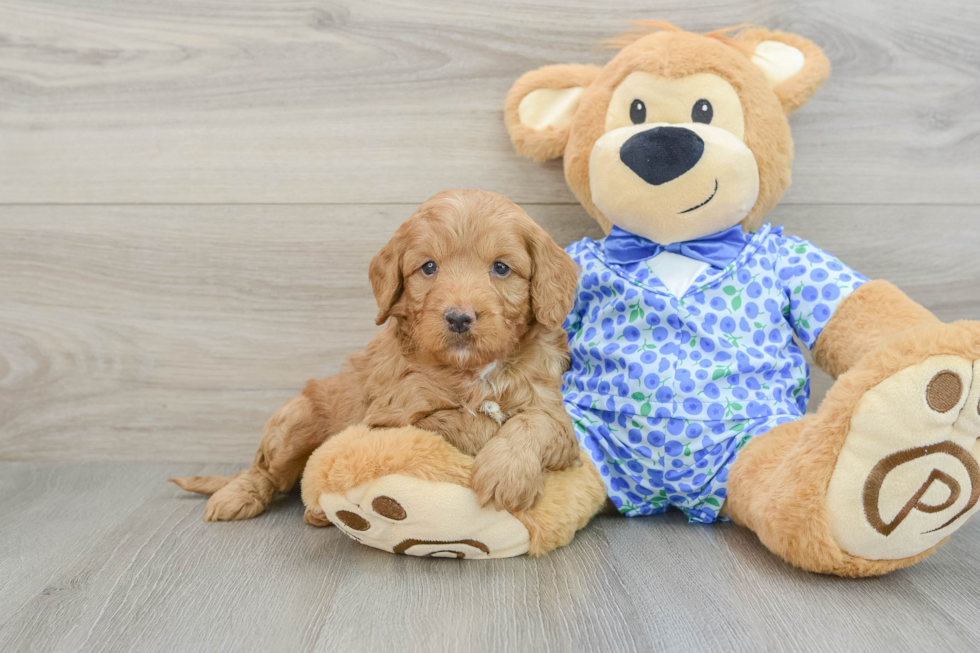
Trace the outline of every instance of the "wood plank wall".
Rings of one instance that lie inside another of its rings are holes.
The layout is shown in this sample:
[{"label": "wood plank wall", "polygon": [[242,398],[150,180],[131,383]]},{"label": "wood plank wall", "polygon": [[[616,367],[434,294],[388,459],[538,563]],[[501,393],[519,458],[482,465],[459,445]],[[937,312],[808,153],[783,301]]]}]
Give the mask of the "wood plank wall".
[{"label": "wood plank wall", "polygon": [[[0,460],[137,459],[183,461],[249,461],[268,415],[311,377],[327,375],[372,336],[375,307],[366,275],[367,261],[421,200],[444,187],[480,187],[502,192],[521,204],[563,244],[600,232],[567,191],[559,163],[535,164],[514,154],[502,122],[502,100],[512,81],[528,69],[556,62],[604,63],[613,55],[597,43],[628,28],[629,18],[664,19],[696,32],[747,22],[801,33],[823,46],[835,69],[827,85],[791,119],[797,152],[793,186],[770,219],[833,252],[870,276],[888,278],[946,320],[980,317],[980,7],[972,0],[874,2],[870,0],[709,2],[619,3],[452,0],[389,2],[138,0],[0,0]],[[814,407],[831,382],[820,372],[814,374]]]}]

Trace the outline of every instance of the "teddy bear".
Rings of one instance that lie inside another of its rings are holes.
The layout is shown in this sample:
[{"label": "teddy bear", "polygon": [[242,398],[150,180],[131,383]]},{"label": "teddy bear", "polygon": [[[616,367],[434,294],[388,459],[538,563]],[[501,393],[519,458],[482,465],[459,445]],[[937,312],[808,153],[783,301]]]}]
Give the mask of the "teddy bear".
[{"label": "teddy bear", "polygon": [[[329,515],[345,510],[363,516],[358,532],[337,524],[356,540],[397,553],[474,558],[539,555],[565,544],[604,507],[633,518],[679,508],[693,522],[732,521],[753,531],[774,554],[805,570],[844,576],[878,575],[913,564],[935,551],[980,508],[980,323],[944,324],[886,280],[870,280],[829,253],[764,221],[790,184],[793,144],[787,116],[803,105],[826,80],[831,66],[819,47],[798,35],[755,28],[694,34],[663,23],[644,23],[639,31],[614,40],[619,51],[606,66],[555,65],[528,72],[513,85],[505,101],[505,123],[518,153],[538,162],[562,157],[566,182],[608,236],[574,242],[567,250],[581,269],[573,310],[565,323],[572,360],[561,390],[580,442],[582,465],[549,475],[541,499],[529,510],[511,513],[480,506],[470,486],[471,460],[431,433],[408,427],[382,433],[353,428],[327,442],[312,455],[303,478],[303,501]],[[816,413],[808,416],[809,372],[800,345],[837,381]]]}]

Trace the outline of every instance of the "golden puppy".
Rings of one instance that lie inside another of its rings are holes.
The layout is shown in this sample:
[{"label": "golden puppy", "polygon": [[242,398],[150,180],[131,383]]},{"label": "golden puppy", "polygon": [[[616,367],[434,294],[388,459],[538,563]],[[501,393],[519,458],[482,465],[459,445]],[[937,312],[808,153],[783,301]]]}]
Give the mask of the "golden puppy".
[{"label": "golden puppy", "polygon": [[[513,511],[529,508],[543,490],[545,472],[567,468],[579,460],[579,448],[560,393],[561,377],[568,364],[567,337],[561,326],[573,303],[578,267],[522,209],[501,195],[479,190],[455,190],[439,193],[424,203],[370,262],[370,280],[380,309],[377,324],[389,323],[362,351],[351,356],[339,374],[309,382],[302,393],[285,404],[267,423],[253,466],[233,477],[197,477],[172,480],[184,489],[211,495],[206,508],[206,521],[249,519],[261,513],[277,492],[287,491],[296,483],[310,454],[329,437],[356,423],[380,427],[416,426],[438,433],[466,454],[475,455],[473,483],[480,502]],[[306,521],[320,525],[328,523],[322,513],[307,511]]]}]

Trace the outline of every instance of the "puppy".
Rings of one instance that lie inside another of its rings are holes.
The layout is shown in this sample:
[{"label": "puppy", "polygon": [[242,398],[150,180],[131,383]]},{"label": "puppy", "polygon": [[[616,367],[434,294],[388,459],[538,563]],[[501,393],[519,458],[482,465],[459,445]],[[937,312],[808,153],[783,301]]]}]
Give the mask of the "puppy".
[{"label": "puppy", "polygon": [[[452,190],[437,194],[424,203],[371,261],[369,275],[380,311],[376,323],[388,325],[362,351],[349,357],[340,374],[311,382],[268,421],[253,466],[232,477],[196,477],[171,480],[184,489],[211,495],[206,508],[206,521],[248,519],[261,513],[276,493],[288,491],[298,479],[311,453],[329,437],[356,423],[377,427],[415,426],[438,433],[463,452],[475,456],[473,486],[481,503],[516,512],[531,507],[543,490],[545,472],[567,468],[578,462],[579,448],[560,392],[561,376],[568,366],[567,338],[561,324],[573,305],[578,267],[524,211],[502,195],[478,190]],[[306,520],[318,526],[328,523],[322,513],[307,511]]]}]

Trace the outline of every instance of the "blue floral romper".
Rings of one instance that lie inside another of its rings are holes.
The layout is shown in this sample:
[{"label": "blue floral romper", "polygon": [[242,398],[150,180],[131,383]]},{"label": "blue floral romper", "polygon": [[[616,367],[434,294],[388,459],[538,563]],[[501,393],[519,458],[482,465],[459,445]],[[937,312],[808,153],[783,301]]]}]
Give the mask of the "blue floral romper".
[{"label": "blue floral romper", "polygon": [[606,261],[603,240],[582,239],[566,249],[582,269],[574,308],[566,323],[573,364],[563,379],[564,400],[579,439],[601,473],[612,502],[627,516],[657,514],[673,506],[685,511],[690,521],[714,522],[725,500],[729,469],[740,448],[755,436],[804,415],[809,397],[809,370],[793,335],[810,349],[842,300],[868,280],[809,242],[782,234],[768,224],[747,237],[747,245],[724,270],[709,268],[677,299],[643,262],[620,266]]}]

